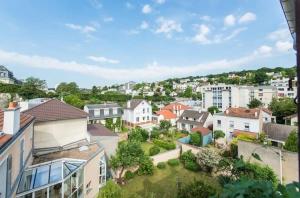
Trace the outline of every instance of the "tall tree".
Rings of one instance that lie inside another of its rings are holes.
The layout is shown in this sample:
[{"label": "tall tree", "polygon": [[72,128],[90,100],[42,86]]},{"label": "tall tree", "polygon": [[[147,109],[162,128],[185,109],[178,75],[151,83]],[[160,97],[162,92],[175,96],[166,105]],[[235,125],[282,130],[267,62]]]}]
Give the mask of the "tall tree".
[{"label": "tall tree", "polygon": [[19,91],[19,94],[25,99],[32,99],[38,97],[44,97],[45,95],[45,91],[44,93],[43,89],[46,88],[46,82],[45,80],[41,80],[37,78],[32,77],[28,77],[23,83]]},{"label": "tall tree", "polygon": [[254,79],[254,83],[259,84],[259,85],[264,83],[265,82],[269,81],[268,80],[268,77],[265,72],[261,71],[257,71],[256,73],[255,71]]},{"label": "tall tree", "polygon": [[82,107],[83,109],[84,103],[77,95],[68,95],[64,97],[64,101],[69,104],[76,107],[81,109]]},{"label": "tall tree", "polygon": [[247,104],[248,108],[256,108],[262,106],[262,102],[259,100],[255,98],[254,99],[250,101],[250,102],[248,105]]},{"label": "tall tree", "polygon": [[64,82],[60,83],[56,89],[56,92],[61,95],[63,96],[69,94],[75,94],[79,93],[79,89],[78,85],[74,82],[66,83],[67,82]]},{"label": "tall tree", "polygon": [[284,124],[284,120],[283,118],[287,116],[291,115],[297,112],[297,107],[293,100],[294,99],[288,98],[281,98],[279,99],[273,98],[269,106],[269,107],[273,113],[274,116],[276,116],[277,123]]},{"label": "tall tree", "polygon": [[212,115],[216,113],[219,113],[220,112],[218,108],[219,107],[213,106],[212,106],[208,108],[208,112],[212,114]]}]

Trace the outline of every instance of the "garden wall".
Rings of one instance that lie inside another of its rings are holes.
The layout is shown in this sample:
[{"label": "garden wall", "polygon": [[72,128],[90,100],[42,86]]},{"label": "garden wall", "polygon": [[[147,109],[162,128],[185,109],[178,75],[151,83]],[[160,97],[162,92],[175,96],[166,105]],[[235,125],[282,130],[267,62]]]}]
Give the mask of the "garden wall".
[{"label": "garden wall", "polygon": [[151,156],[152,161],[153,159],[153,164],[156,165],[160,162],[165,162],[169,160],[170,159],[179,158],[180,154],[180,148],[176,148],[176,149],[164,152],[165,153],[161,153],[154,156]]},{"label": "garden wall", "polygon": [[[245,161],[249,160],[252,162],[254,162],[271,167],[274,171],[276,175],[277,175],[279,179],[281,174],[282,175],[282,179],[284,183],[290,183],[294,181],[298,181],[298,157],[297,153],[294,153],[282,150],[280,148],[274,147],[269,147],[271,146],[265,147],[264,145],[248,142],[242,141],[238,141],[238,156],[243,156]],[[259,160],[255,159],[252,155],[252,153],[257,153],[261,159],[262,160]],[[282,156],[280,159],[280,155]]]},{"label": "garden wall", "polygon": [[196,155],[196,154],[200,152],[202,150],[200,148],[192,145],[186,144],[181,143],[181,145],[182,153],[187,152],[185,151],[191,150],[192,153]]}]

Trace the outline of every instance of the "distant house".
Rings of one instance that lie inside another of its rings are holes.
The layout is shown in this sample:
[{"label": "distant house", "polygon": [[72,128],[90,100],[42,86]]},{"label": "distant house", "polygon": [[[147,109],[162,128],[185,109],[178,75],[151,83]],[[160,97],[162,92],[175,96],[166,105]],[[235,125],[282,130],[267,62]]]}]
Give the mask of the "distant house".
[{"label": "distant house", "polygon": [[188,106],[177,102],[173,103],[169,103],[171,104],[164,106],[166,107],[161,108],[161,110],[168,110],[170,111],[178,117],[176,118],[180,117],[185,110],[191,109],[192,108]]},{"label": "distant house", "polygon": [[34,121],[34,117],[30,115],[24,113],[20,113],[20,107],[17,106],[17,103],[10,103],[8,109],[0,110],[0,176],[1,180],[0,189],[0,197],[15,197],[16,195],[17,185],[24,169],[30,165],[31,165],[33,159],[32,152],[33,125]]},{"label": "distant house", "polygon": [[13,73],[4,66],[2,65],[0,65],[0,83],[9,84],[20,84],[21,82],[14,77]]},{"label": "distant house", "polygon": [[297,131],[297,127],[295,126],[290,126],[281,124],[269,123],[264,123],[263,125],[263,129],[262,129],[266,134],[267,139],[271,142],[273,146],[278,146],[280,147],[285,144],[285,142],[289,135],[292,131]]},{"label": "distant house", "polygon": [[196,127],[191,130],[191,132],[196,133],[200,133],[202,136],[202,146],[204,146],[211,143],[212,141],[212,131],[210,129],[203,127],[199,126],[201,127]]},{"label": "distant house", "polygon": [[125,108],[124,107],[124,112],[122,118],[124,125],[131,127],[141,126],[147,124],[151,124],[152,122],[152,107],[150,103],[145,100],[141,99],[133,99],[128,101]]},{"label": "distant house", "polygon": [[176,125],[177,115],[168,110],[162,110],[155,112],[155,114],[153,116],[153,121],[158,124],[163,120],[170,121],[171,125],[174,126]]},{"label": "distant house", "polygon": [[270,122],[271,122],[273,116],[267,113],[262,109],[260,108],[253,109],[249,109],[240,107],[238,108],[229,108],[224,112],[214,114],[213,119],[213,125],[214,131],[217,130],[222,130],[225,134],[225,136],[227,140],[231,140],[232,137],[241,134],[245,134],[250,135],[254,137],[258,137],[259,133],[262,132],[262,127],[263,123]]},{"label": "distant house", "polygon": [[117,119],[122,117],[122,108],[116,103],[106,103],[104,104],[89,104],[84,106],[84,111],[89,114],[88,115],[89,123],[100,123],[105,124],[105,120],[109,118],[113,119],[114,124],[115,123]]},{"label": "distant house", "polygon": [[180,130],[185,130],[191,132],[192,129],[198,127],[203,127],[207,128],[208,126],[212,124],[212,115],[208,112],[192,110],[185,110],[182,114],[177,121],[177,128]]},{"label": "distant house", "polygon": [[286,117],[284,117],[285,123],[287,125],[294,126],[298,126],[298,114],[297,113]]}]

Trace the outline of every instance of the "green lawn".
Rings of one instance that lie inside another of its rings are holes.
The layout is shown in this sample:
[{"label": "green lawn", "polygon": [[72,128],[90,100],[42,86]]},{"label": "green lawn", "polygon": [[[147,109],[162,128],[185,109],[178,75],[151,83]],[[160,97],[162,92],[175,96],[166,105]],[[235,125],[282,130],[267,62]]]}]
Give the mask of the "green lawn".
[{"label": "green lawn", "polygon": [[202,172],[192,172],[182,167],[182,165],[175,167],[171,167],[167,165],[166,169],[158,169],[156,168],[153,176],[136,176],[132,179],[128,181],[126,185],[122,186],[124,198],[128,198],[132,197],[136,194],[142,197],[149,197],[153,193],[155,198],[176,198],[177,182],[178,181],[185,183],[188,183],[194,180],[194,179],[201,180],[217,188],[217,190],[222,190],[216,179]]},{"label": "green lawn", "polygon": [[[149,155],[149,149],[153,146],[155,145],[152,143],[147,142],[143,142],[141,145],[141,146],[144,151],[146,155]],[[160,147],[160,153],[164,152],[167,150],[165,149]]]}]

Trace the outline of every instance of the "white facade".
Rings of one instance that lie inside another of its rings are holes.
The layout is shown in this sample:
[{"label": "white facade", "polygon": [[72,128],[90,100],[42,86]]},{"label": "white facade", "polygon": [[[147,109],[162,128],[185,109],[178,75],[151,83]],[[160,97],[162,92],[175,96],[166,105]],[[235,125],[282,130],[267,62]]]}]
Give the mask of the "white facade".
[{"label": "white facade", "polygon": [[122,119],[128,123],[131,123],[136,125],[152,121],[152,107],[146,100],[142,100],[136,107],[133,108],[129,106],[132,105],[130,101],[127,102],[127,108],[124,109],[124,113],[123,114]]},{"label": "white facade", "polygon": [[292,98],[296,97],[297,93],[297,77],[295,77],[292,81],[292,89],[289,89],[289,78],[282,78],[274,79],[270,80],[271,87],[272,86],[277,87],[278,97],[288,97]]}]

